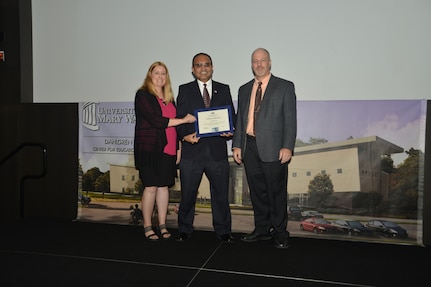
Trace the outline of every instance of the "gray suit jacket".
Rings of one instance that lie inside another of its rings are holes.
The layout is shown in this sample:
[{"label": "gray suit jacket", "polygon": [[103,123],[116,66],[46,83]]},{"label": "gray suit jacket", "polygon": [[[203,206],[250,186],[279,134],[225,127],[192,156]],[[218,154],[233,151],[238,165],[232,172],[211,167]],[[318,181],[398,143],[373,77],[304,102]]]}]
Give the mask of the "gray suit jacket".
[{"label": "gray suit jacket", "polygon": [[[296,102],[295,85],[291,82],[271,75],[269,82],[265,91],[255,126],[257,148],[262,161],[267,162],[278,161],[280,148],[287,148],[294,151],[297,131]],[[232,147],[237,147],[242,149],[242,156],[244,156],[246,141],[246,132],[250,99],[253,84],[255,80],[253,79],[239,88],[238,99],[237,120],[232,145]]]}]

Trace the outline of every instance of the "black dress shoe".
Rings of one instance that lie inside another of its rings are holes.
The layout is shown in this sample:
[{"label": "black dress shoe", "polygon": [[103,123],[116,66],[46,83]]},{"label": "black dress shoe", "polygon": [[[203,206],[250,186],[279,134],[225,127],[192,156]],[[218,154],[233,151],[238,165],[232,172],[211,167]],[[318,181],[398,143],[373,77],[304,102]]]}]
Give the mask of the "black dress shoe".
[{"label": "black dress shoe", "polygon": [[252,233],[241,236],[241,240],[247,242],[254,242],[264,240],[268,240],[272,238],[270,234],[260,234],[255,231],[252,232]]},{"label": "black dress shoe", "polygon": [[281,249],[285,249],[289,247],[288,238],[286,237],[276,237],[275,240],[275,247]]},{"label": "black dress shoe", "polygon": [[176,238],[176,241],[179,242],[183,242],[187,241],[190,237],[192,235],[190,235],[186,233],[179,233]]},{"label": "black dress shoe", "polygon": [[225,234],[224,234],[220,236],[218,236],[221,241],[225,243],[233,243],[234,241],[234,239],[232,235],[228,233],[227,233]]}]

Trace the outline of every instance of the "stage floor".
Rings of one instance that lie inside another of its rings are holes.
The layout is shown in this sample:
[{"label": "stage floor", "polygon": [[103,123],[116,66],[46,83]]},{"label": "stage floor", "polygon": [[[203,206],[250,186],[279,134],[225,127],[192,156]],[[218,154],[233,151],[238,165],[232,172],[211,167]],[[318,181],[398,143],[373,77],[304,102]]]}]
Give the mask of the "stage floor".
[{"label": "stage floor", "polygon": [[[229,244],[220,242],[212,231],[196,230],[189,241],[182,243],[172,240],[156,242],[147,242],[140,226],[74,221],[38,220],[25,220],[12,224],[1,224],[0,249],[1,276],[0,286],[215,286],[380,286],[423,286],[429,277],[427,263],[430,258],[430,248],[421,246],[344,241],[316,238],[291,237],[289,248],[281,250],[274,247],[272,240],[253,243],[240,242],[240,233],[234,233],[235,242]],[[176,229],[169,229],[175,235]]]}]

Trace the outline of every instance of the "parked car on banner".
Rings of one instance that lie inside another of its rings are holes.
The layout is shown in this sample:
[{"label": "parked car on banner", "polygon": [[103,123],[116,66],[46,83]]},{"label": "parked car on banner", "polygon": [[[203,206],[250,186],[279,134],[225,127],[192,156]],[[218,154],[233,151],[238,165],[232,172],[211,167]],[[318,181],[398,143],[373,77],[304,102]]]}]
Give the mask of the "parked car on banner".
[{"label": "parked car on banner", "polygon": [[298,221],[302,219],[302,211],[300,207],[296,206],[288,206],[287,208],[288,214],[288,218],[292,220],[296,220]]},{"label": "parked car on banner", "polygon": [[311,217],[301,221],[300,225],[300,229],[304,231],[308,231],[312,232],[316,234],[321,233],[333,233],[337,232],[337,227],[333,225],[327,220],[323,218],[315,217]]},{"label": "parked car on banner", "polygon": [[348,235],[351,236],[357,236],[355,235],[364,236],[370,236],[373,234],[372,230],[363,225],[362,223],[356,220],[344,219],[339,219],[332,222],[332,224],[336,227],[338,231]]},{"label": "parked car on banner", "polygon": [[407,238],[408,234],[406,230],[397,224],[393,222],[389,221],[376,219],[371,219],[373,220],[369,220],[366,224],[366,227],[370,228],[372,230],[376,233],[384,236],[388,238],[390,237]]},{"label": "parked car on banner", "polygon": [[306,210],[301,213],[303,219],[312,217],[323,218],[324,216],[320,212],[313,210]]}]

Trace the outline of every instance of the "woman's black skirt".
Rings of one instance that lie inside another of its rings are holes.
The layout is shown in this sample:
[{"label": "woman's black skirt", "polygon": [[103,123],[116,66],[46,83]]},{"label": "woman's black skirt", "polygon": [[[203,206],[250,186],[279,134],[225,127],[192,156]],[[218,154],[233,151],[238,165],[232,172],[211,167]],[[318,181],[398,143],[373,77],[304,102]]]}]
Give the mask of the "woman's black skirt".
[{"label": "woman's black skirt", "polygon": [[163,153],[160,161],[156,163],[155,167],[141,166],[139,169],[139,175],[144,187],[150,186],[154,186],[161,187],[165,186],[172,187],[175,183],[175,178],[177,174],[176,163],[176,156],[168,155]]}]

